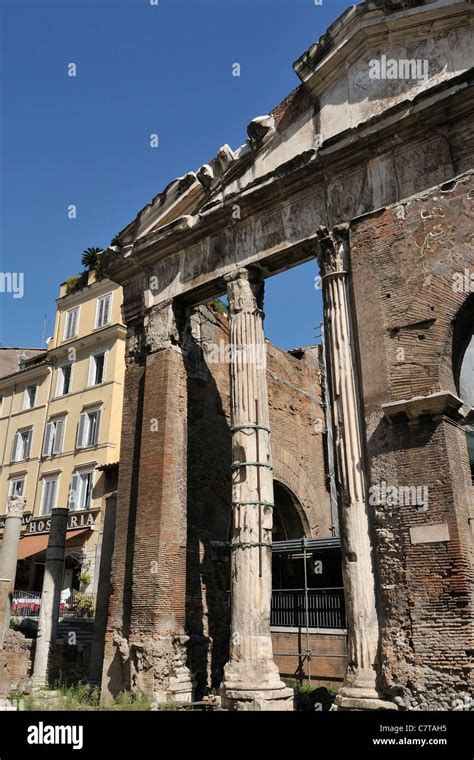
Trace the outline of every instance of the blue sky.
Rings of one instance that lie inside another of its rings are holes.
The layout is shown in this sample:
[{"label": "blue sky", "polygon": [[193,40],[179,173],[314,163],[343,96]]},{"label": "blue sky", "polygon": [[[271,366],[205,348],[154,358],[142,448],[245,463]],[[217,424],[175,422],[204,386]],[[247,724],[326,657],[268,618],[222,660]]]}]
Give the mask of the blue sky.
[{"label": "blue sky", "polygon": [[[0,293],[0,345],[41,346],[44,314],[46,318],[46,337],[52,334],[55,304],[60,282],[81,270],[81,251],[88,246],[105,246],[167,182],[207,162],[225,142],[235,149],[246,140],[246,126],[253,117],[267,113],[299,83],[291,64],[350,3],[346,0],[324,0],[320,7],[311,0],[161,0],[153,7],[148,0],[34,0],[0,0],[1,43],[0,112],[0,272],[24,272],[24,298],[14,299],[11,293]],[[320,292],[314,289],[315,264],[308,264],[267,281],[265,310],[267,336],[284,348],[315,342],[316,327],[321,320]],[[159,149],[149,148],[150,133],[159,134]],[[241,63],[241,77],[232,77],[232,63]],[[69,62],[77,65],[77,77],[67,76]],[[78,218],[69,220],[67,210],[74,203]]]}]

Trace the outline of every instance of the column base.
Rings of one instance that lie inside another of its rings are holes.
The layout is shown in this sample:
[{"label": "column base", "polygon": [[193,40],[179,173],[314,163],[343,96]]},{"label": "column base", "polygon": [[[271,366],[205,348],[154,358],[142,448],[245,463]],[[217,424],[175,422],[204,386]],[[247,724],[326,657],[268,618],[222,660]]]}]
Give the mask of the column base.
[{"label": "column base", "polygon": [[383,698],[375,687],[376,679],[376,675],[373,669],[369,668],[361,668],[347,672],[343,687],[340,690],[330,711],[369,710],[398,710],[398,706],[394,703]]},{"label": "column base", "polygon": [[48,681],[46,677],[32,675],[31,681],[32,687],[32,691],[35,692],[39,691],[43,689],[48,688]]},{"label": "column base", "polygon": [[338,694],[330,711],[354,711],[377,710],[398,710],[398,706],[393,702],[383,699],[375,689],[360,687],[355,687],[347,686],[342,688]]},{"label": "column base", "polygon": [[235,688],[224,686],[221,690],[222,707],[227,710],[232,711],[293,711],[294,707],[294,694],[293,689],[286,687],[282,682],[282,688],[268,689],[259,689],[258,687],[245,689]]}]

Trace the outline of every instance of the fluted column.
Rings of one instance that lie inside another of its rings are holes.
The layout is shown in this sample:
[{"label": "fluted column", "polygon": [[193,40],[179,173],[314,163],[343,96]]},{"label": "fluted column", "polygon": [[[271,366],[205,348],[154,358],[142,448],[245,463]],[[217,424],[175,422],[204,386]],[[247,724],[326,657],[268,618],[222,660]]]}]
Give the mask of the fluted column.
[{"label": "fluted column", "polygon": [[342,565],[346,604],[348,635],[348,668],[344,684],[336,700],[336,709],[393,709],[395,705],[381,700],[376,686],[379,632],[375,595],[375,584],[368,514],[366,474],[356,370],[356,361],[348,282],[348,226],[340,226],[329,232],[325,227],[319,230],[319,262],[321,271],[324,306],[326,347],[329,355],[330,369],[330,389],[340,492],[340,526],[342,550]]},{"label": "fluted column", "polygon": [[273,658],[270,630],[271,586],[271,547],[273,516],[273,485],[271,465],[269,415],[266,376],[266,355],[262,314],[263,284],[260,273],[255,270],[240,269],[226,277],[230,312],[232,461],[233,531],[232,535],[231,606],[232,611],[230,657],[224,672],[223,703],[228,709],[249,710],[291,710],[293,706],[293,693],[281,680]]},{"label": "fluted column", "polygon": [[19,543],[20,539],[23,514],[26,503],[25,497],[9,497],[6,513],[2,547],[0,554],[0,577],[3,581],[3,591],[0,602],[0,647],[3,646],[3,638],[5,631],[9,629],[11,601],[11,594],[14,588],[17,567]]},{"label": "fluted column", "polygon": [[5,519],[2,548],[0,554],[0,577],[9,578],[14,585],[16,575],[18,551],[21,532],[22,521],[26,500],[24,497],[10,497],[8,500],[7,511]]}]

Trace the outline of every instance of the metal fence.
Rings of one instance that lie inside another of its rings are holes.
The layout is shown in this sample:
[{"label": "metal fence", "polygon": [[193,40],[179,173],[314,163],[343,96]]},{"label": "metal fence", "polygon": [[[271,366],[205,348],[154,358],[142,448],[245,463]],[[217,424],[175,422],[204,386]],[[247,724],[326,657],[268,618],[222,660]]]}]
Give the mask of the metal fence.
[{"label": "metal fence", "polygon": [[[59,619],[93,619],[95,614],[96,594],[81,594],[79,605],[75,596],[62,597],[60,602]],[[11,615],[17,617],[38,618],[41,606],[41,592],[33,592],[14,590],[12,598]]]},{"label": "metal fence", "polygon": [[11,614],[18,617],[38,617],[41,604],[41,592],[30,592],[18,590],[14,590],[12,599]]},{"label": "metal fence", "polygon": [[346,621],[343,588],[329,588],[327,589],[307,589],[307,612],[306,608],[306,595],[304,589],[274,589],[272,593],[271,626],[307,628],[326,628],[345,629]]}]

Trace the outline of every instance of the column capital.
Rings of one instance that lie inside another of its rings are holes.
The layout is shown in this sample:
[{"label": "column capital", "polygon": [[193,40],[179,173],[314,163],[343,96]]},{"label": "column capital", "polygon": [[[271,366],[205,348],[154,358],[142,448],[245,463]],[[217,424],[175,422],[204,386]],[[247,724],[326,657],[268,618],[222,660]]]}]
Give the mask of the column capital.
[{"label": "column capital", "polygon": [[6,517],[22,517],[27,502],[25,497],[15,496],[10,496],[8,500],[7,508]]},{"label": "column capital", "polygon": [[243,267],[232,271],[224,276],[227,286],[227,293],[231,315],[240,312],[257,313],[262,311],[263,304],[264,282],[262,273],[259,269],[252,267],[247,268]]},{"label": "column capital", "polygon": [[176,305],[173,299],[169,299],[148,309],[144,317],[143,323],[146,349],[148,353],[152,353],[180,343],[180,333],[176,315]]},{"label": "column capital", "polygon": [[322,277],[335,274],[346,274],[349,266],[348,258],[349,248],[349,224],[342,224],[330,229],[321,225],[317,233],[318,249],[317,255]]}]

